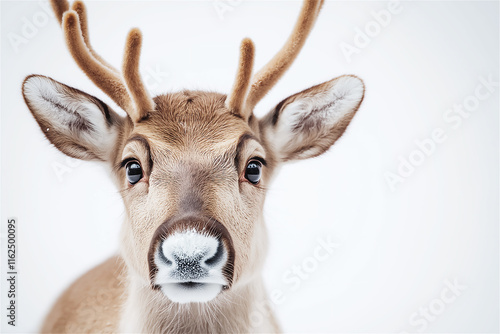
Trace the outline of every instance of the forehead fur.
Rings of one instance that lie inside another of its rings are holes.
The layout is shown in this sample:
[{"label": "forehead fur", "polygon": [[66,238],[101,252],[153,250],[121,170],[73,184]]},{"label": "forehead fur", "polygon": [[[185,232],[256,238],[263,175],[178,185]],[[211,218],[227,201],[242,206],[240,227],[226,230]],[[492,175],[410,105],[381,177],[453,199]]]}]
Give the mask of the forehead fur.
[{"label": "forehead fur", "polygon": [[156,143],[165,143],[173,149],[178,148],[186,149],[192,148],[212,150],[218,147],[230,145],[243,133],[250,130],[247,123],[240,117],[230,112],[225,106],[226,95],[217,93],[198,91],[185,91],[161,95],[155,97],[156,110],[150,113],[149,117],[136,125],[136,131],[143,134]]}]

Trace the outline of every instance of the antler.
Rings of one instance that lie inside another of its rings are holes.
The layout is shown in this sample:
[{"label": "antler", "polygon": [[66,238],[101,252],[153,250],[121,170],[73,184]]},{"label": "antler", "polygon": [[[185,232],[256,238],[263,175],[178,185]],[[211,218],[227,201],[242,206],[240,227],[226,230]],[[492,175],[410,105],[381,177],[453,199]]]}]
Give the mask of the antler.
[{"label": "antler", "polygon": [[249,86],[253,68],[254,50],[254,44],[250,39],[246,38],[241,42],[239,64],[236,79],[232,91],[228,97],[227,106],[233,113],[237,115],[241,114],[244,101]]},{"label": "antler", "polygon": [[137,110],[140,115],[147,115],[148,112],[154,109],[154,103],[147,91],[141,79],[139,71],[139,65],[140,51],[142,43],[142,33],[137,29],[132,29],[127,36],[127,40],[123,63],[123,70],[124,78],[134,101],[137,107]]},{"label": "antler", "polygon": [[227,107],[245,119],[249,118],[252,111],[255,106],[277,82],[291,65],[297,56],[304,44],[315,22],[323,4],[324,0],[304,0],[302,8],[294,28],[286,43],[276,55],[258,72],[254,75],[249,92],[246,94],[248,89],[253,62],[253,45],[251,54],[247,52],[243,44],[252,42],[247,39],[243,41],[240,53],[240,62],[236,80],[232,91],[227,100]]},{"label": "antler", "polygon": [[67,46],[77,64],[91,80],[95,84],[123,109],[127,112],[132,121],[137,122],[146,116],[148,112],[154,109],[154,103],[147,92],[145,88],[139,73],[139,56],[142,39],[140,32],[136,29],[132,29],[129,34],[126,43],[123,68],[124,81],[121,77],[120,72],[109,64],[95,52],[90,43],[88,31],[86,9],[83,1],[75,1],[70,9],[68,0],[51,0],[52,7],[63,29]]}]

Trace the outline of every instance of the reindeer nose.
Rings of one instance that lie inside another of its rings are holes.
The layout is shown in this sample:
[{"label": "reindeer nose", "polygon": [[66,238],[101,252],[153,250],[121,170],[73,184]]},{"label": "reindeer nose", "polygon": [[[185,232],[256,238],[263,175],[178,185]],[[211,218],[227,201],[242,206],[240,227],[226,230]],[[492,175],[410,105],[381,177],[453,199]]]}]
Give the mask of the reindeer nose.
[{"label": "reindeer nose", "polygon": [[206,302],[212,300],[221,292],[231,288],[233,282],[235,253],[231,236],[225,226],[214,218],[201,216],[181,216],[168,219],[158,227],[153,236],[148,253],[149,270],[153,290],[159,290],[172,301],[179,303]]},{"label": "reindeer nose", "polygon": [[210,270],[220,267],[225,258],[227,259],[226,251],[221,241],[217,238],[213,236],[203,234],[195,230],[188,230],[186,231],[179,231],[169,236],[163,241],[158,249],[159,257],[170,270],[170,276],[175,279],[186,281],[199,280],[210,275]]}]

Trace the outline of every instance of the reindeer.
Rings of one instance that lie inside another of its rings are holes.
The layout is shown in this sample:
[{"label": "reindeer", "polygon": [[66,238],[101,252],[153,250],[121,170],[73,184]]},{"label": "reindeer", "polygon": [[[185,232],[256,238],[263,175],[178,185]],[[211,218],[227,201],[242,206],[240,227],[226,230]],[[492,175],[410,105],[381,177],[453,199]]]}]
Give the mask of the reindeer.
[{"label": "reindeer", "polygon": [[329,149],[344,132],[363,100],[364,84],[357,76],[345,75],[317,85],[284,99],[260,120],[252,114],[254,107],[275,84],[290,66],[304,44],[322,7],[323,0],[305,0],[293,31],[281,50],[259,71],[253,75],[254,45],[250,39],[242,40],[236,78],[230,94],[187,90],[150,97],[139,74],[139,60],[142,38],[139,30],[133,28],[127,36],[122,71],[115,69],[96,53],[90,44],[85,5],[78,0],[71,5],[65,0],[52,0],[52,6],[61,25],[67,46],[75,61],[88,77],[127,114],[122,116],[98,98],[41,75],[30,75],[23,82],[22,91],[26,104],[48,140],[63,153],[73,158],[105,162],[123,199],[126,213],[121,233],[119,254],[84,274],[61,295],[46,318],[42,332],[230,332],[279,332],[279,325],[271,311],[266,310],[261,323],[253,323],[250,316],[267,297],[261,275],[267,244],[263,213],[266,191],[277,168],[286,162],[315,157]]}]

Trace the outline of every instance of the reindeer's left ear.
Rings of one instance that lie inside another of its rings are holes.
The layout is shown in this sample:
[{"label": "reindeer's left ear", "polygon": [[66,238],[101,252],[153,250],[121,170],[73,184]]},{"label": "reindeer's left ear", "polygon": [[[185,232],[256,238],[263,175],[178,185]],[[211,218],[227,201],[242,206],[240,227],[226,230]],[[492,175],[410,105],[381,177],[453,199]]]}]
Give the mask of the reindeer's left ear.
[{"label": "reindeer's left ear", "polygon": [[364,84],[357,76],[346,75],[310,88],[287,98],[280,103],[259,122],[263,135],[280,162],[302,159],[318,156],[326,151],[343,133],[361,104],[364,94]]}]

